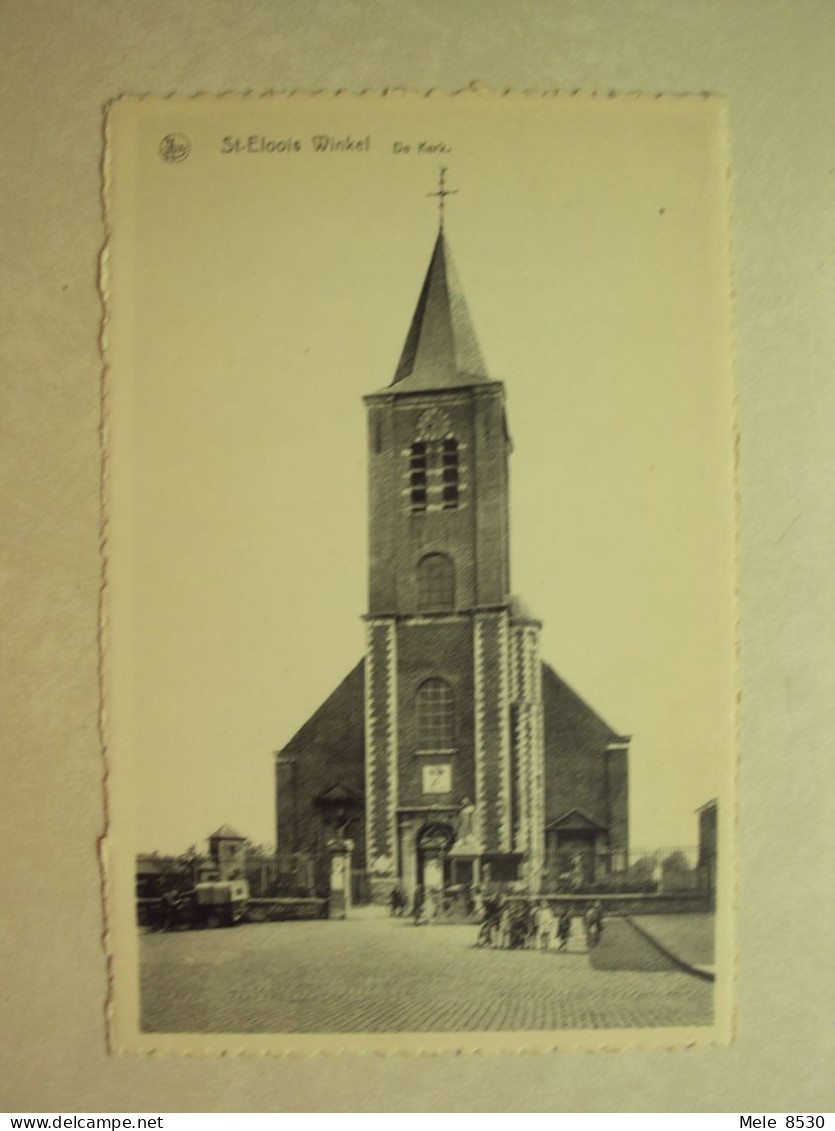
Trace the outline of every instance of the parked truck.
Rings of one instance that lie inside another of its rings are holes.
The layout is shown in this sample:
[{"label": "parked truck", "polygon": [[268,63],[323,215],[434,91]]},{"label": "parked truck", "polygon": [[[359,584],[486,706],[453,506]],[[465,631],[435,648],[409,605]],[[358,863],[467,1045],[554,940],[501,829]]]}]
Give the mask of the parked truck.
[{"label": "parked truck", "polygon": [[247,910],[249,898],[249,886],[247,880],[238,879],[223,881],[211,881],[199,883],[195,886],[194,893],[193,925],[211,928],[215,927],[235,925],[243,919]]}]

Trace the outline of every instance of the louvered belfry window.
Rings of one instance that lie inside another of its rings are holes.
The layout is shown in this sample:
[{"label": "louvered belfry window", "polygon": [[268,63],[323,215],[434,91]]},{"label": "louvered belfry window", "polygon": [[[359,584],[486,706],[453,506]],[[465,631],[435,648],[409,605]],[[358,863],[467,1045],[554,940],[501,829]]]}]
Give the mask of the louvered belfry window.
[{"label": "louvered belfry window", "polygon": [[442,498],[443,508],[447,510],[457,508],[458,504],[459,486],[458,446],[456,439],[447,439],[443,441],[442,456]]},{"label": "louvered belfry window", "polygon": [[446,554],[434,553],[425,556],[419,561],[417,569],[417,583],[418,609],[425,611],[451,610],[455,607],[455,583],[453,562]]},{"label": "louvered belfry window", "polygon": [[410,508],[413,513],[424,512],[428,509],[437,509],[438,505],[444,510],[458,509],[460,495],[459,472],[459,445],[457,440],[448,438],[438,442],[425,440],[413,442],[409,450],[409,496]]},{"label": "louvered belfry window", "polygon": [[416,442],[412,444],[410,456],[410,495],[412,511],[425,511],[427,504],[427,445],[423,442]]},{"label": "louvered belfry window", "polygon": [[445,680],[438,678],[431,678],[422,683],[418,690],[416,700],[417,739],[419,749],[423,751],[448,751],[454,747],[455,735],[455,710],[454,697],[451,687]]}]

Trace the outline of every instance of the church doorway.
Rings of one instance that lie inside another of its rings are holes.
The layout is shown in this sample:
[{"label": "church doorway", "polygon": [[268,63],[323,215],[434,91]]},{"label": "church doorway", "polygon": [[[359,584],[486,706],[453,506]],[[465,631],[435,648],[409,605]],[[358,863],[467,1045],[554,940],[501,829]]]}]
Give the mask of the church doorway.
[{"label": "church doorway", "polygon": [[448,825],[439,823],[432,823],[424,826],[418,835],[416,843],[417,859],[417,882],[429,890],[442,890],[448,886],[450,881],[450,866],[449,853],[455,838],[454,830]]}]

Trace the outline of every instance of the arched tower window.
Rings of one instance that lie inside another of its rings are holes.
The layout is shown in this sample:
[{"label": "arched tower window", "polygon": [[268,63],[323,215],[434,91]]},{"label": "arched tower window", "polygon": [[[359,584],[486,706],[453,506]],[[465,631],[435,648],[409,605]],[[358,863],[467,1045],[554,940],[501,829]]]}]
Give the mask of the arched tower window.
[{"label": "arched tower window", "polygon": [[416,700],[417,741],[419,750],[428,751],[451,750],[455,741],[455,706],[452,688],[445,680],[438,678],[431,678],[422,683],[418,690]]},{"label": "arched tower window", "polygon": [[455,439],[444,439],[442,450],[442,503],[444,509],[456,509],[458,505],[459,487],[459,471],[458,444]]},{"label": "arched tower window", "polygon": [[448,610],[454,608],[455,594],[454,562],[447,556],[438,552],[424,556],[418,563],[417,572],[418,608],[422,610]]}]

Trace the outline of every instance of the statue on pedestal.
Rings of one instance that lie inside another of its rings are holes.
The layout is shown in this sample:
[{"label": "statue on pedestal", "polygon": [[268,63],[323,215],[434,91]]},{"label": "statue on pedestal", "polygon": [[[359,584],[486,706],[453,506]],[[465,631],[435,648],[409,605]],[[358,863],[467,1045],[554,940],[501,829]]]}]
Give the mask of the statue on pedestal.
[{"label": "statue on pedestal", "polygon": [[457,830],[456,840],[452,850],[452,855],[467,855],[478,856],[480,851],[479,841],[478,814],[475,806],[468,797],[464,797],[462,801],[456,824]]}]

